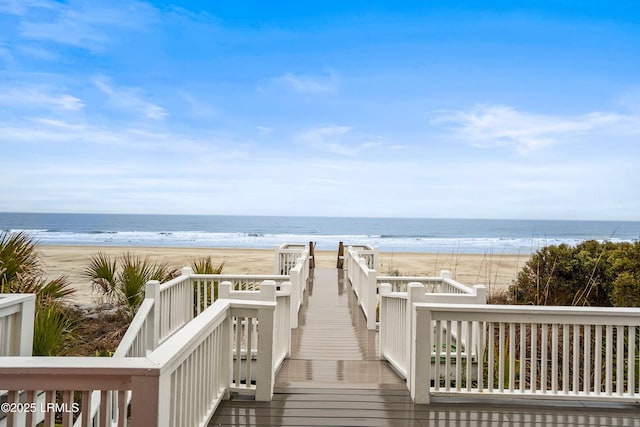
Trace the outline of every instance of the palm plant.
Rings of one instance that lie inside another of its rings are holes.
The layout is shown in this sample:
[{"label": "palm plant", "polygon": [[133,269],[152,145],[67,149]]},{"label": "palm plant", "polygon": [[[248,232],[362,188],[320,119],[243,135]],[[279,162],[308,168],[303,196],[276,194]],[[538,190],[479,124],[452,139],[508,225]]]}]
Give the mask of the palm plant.
[{"label": "palm plant", "polygon": [[70,285],[66,276],[61,276],[52,280],[46,280],[37,248],[37,243],[27,234],[23,232],[16,233],[2,232],[0,236],[0,293],[32,293],[36,295],[36,310],[34,322],[33,349],[33,355],[56,355],[63,351],[72,338],[76,322],[70,310],[66,308],[64,304],[68,296],[72,295],[75,291]]},{"label": "palm plant", "polygon": [[[198,306],[199,304],[201,310],[205,308],[218,299],[218,290],[219,280],[203,279],[205,280],[194,280],[194,303]],[[211,256],[207,257],[202,257],[192,261],[191,266],[192,269],[195,274],[221,274],[224,266],[224,261],[215,267]],[[198,301],[199,295],[207,295],[206,300]]]},{"label": "palm plant", "polygon": [[203,257],[192,261],[191,267],[195,274],[221,274],[224,266],[224,262],[220,263],[218,266],[214,266],[212,258],[210,256],[206,257]]},{"label": "palm plant", "polygon": [[41,272],[41,265],[36,248],[37,244],[29,235],[23,232],[15,233],[5,232],[0,233],[0,293],[16,292],[12,289],[17,286],[21,278]]},{"label": "palm plant", "polygon": [[76,326],[79,319],[66,307],[59,302],[50,302],[37,308],[34,321],[33,352],[33,356],[54,356],[67,354],[74,340]]},{"label": "palm plant", "polygon": [[90,279],[95,289],[103,293],[107,300],[121,307],[126,314],[132,317],[144,299],[145,284],[150,280],[167,281],[177,276],[179,272],[177,268],[171,267],[164,263],[153,262],[147,258],[143,258],[127,252],[113,259],[108,254],[100,253],[93,256],[88,267],[83,274]]}]

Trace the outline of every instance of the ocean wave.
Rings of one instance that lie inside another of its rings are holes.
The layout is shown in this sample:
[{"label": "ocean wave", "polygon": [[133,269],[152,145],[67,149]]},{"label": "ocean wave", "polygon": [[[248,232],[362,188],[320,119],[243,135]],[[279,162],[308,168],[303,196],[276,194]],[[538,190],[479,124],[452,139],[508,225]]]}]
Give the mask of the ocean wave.
[{"label": "ocean wave", "polygon": [[[205,247],[227,247],[272,248],[283,243],[298,244],[307,244],[311,241],[315,242],[318,249],[335,250],[342,241],[346,246],[364,244],[377,247],[382,251],[449,253],[482,253],[526,254],[534,252],[544,246],[565,243],[573,245],[580,243],[584,239],[569,237],[556,238],[550,237],[515,238],[505,237],[432,237],[403,235],[327,234],[316,234],[236,232],[174,231],[117,231],[99,232],[57,231],[32,229],[14,231],[25,231],[42,244],[69,245],[122,246]],[[608,239],[612,241],[628,241],[617,239]]]}]

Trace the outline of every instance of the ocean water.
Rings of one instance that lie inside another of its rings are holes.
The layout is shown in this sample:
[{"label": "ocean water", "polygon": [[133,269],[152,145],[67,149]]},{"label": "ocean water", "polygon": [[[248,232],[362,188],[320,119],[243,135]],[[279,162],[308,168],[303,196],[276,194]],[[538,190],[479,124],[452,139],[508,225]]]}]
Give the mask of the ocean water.
[{"label": "ocean water", "polygon": [[341,240],[346,244],[366,244],[378,247],[382,251],[400,251],[446,253],[528,254],[546,245],[564,243],[575,244],[588,239],[619,241],[635,241],[640,239],[640,221],[565,221],[543,220],[365,218],[252,216],[145,215],[9,213],[0,213],[0,230],[27,232],[42,244],[63,245],[199,247],[231,247],[272,248],[282,243],[301,243],[316,242],[317,248],[335,250]]}]

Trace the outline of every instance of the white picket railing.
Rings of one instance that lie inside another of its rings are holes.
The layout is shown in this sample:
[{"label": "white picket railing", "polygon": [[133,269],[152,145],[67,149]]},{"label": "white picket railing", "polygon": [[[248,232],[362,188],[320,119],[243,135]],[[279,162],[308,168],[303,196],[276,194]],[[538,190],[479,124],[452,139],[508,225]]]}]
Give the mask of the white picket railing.
[{"label": "white picket railing", "polygon": [[[391,290],[395,292],[406,292],[408,282],[420,282],[424,284],[427,292],[438,296],[434,302],[445,302],[450,300],[450,295],[468,296],[469,302],[476,303],[484,297],[483,304],[486,300],[486,295],[478,297],[474,290],[452,279],[450,271],[442,270],[440,277],[414,277],[392,276],[379,276],[375,268],[378,263],[378,253],[376,249],[366,246],[348,246],[345,255],[345,268],[347,272],[347,276],[357,297],[360,306],[367,320],[367,329],[376,329],[376,313],[379,302],[380,285],[386,283],[391,285]],[[456,299],[451,302],[467,302]]]},{"label": "white picket railing", "polygon": [[383,283],[387,283],[391,285],[393,292],[406,292],[408,283],[415,282],[422,283],[425,287],[426,293],[439,294],[464,294],[469,295],[473,294],[473,289],[452,279],[451,273],[447,270],[441,270],[440,275],[436,277],[430,276],[378,276],[377,280],[378,286]]},{"label": "white picket railing", "polygon": [[[420,302],[471,304],[486,304],[486,289],[482,284],[470,288],[455,282],[455,293],[449,293],[445,292],[451,290],[451,285],[444,286],[440,285],[441,278],[431,277],[416,278],[417,279],[428,279],[427,286],[420,282],[406,282],[405,277],[394,283],[380,283],[380,310],[379,357],[387,360],[402,377],[407,378],[409,368],[411,351],[410,345],[411,333],[411,308],[413,303]],[[447,330],[443,331],[443,336],[448,337],[451,342],[449,347],[455,346],[462,351],[467,346],[466,333],[466,325],[459,334],[455,321]],[[442,277],[446,277],[448,272],[443,271]],[[392,289],[405,289],[401,292]],[[457,292],[464,289],[464,293]]]},{"label": "white picket railing", "polygon": [[[557,307],[413,303],[410,346],[411,362],[407,379],[412,398],[419,403],[428,403],[431,396],[462,395],[481,397],[533,398],[563,400],[621,400],[639,402],[640,395],[640,309],[628,308]],[[453,341],[444,331],[453,329],[465,337],[471,346],[460,351],[452,347]]]},{"label": "white picket railing", "polygon": [[[377,284],[377,271],[369,267],[371,262],[364,258],[360,257],[360,252],[350,245],[346,251],[344,264],[347,271],[347,276],[357,297],[359,306],[360,306],[367,320],[367,329],[376,330]],[[374,259],[370,253],[369,260]]]},{"label": "white picket railing", "polygon": [[[219,300],[144,357],[81,358],[0,357],[0,374],[3,389],[8,390],[8,402],[23,411],[6,413],[5,424],[19,426],[31,426],[36,416],[44,417],[45,425],[50,426],[56,412],[63,415],[65,425],[72,425],[74,416],[78,417],[74,424],[79,426],[106,425],[127,426],[127,408],[130,401],[131,425],[188,426],[205,425],[220,401],[234,391],[254,394],[257,400],[271,400],[274,380],[279,365],[288,353],[290,344],[282,330],[290,331],[287,321],[289,313],[289,288],[287,284],[276,294],[274,283],[264,282],[257,297],[262,299],[273,297],[272,301]],[[256,343],[256,351],[247,351],[252,342]],[[32,414],[31,407],[38,409],[39,414]],[[56,400],[62,396],[62,403]]]},{"label": "white picket railing", "polygon": [[32,354],[33,341],[33,332],[35,308],[35,294],[0,294],[0,356],[29,356]]},{"label": "white picket railing", "polygon": [[[265,280],[258,291],[242,291],[234,290],[232,282],[228,281],[220,283],[219,294],[221,299],[243,300],[250,301],[276,301],[274,340],[274,355],[275,361],[274,366],[279,366],[290,353],[291,349],[291,311],[290,306],[292,299],[292,287],[288,281],[278,285],[272,280]],[[242,335],[247,339],[239,349],[235,349],[238,353],[234,353],[236,360],[240,357],[244,358],[255,357],[258,350],[257,331],[259,323],[255,322],[250,325],[242,324]],[[238,328],[235,333],[240,333]],[[276,294],[271,295],[272,291]]]},{"label": "white picket railing", "polygon": [[291,270],[296,266],[300,257],[308,258],[309,254],[309,250],[306,245],[292,244],[283,244],[276,247],[275,249],[274,268],[275,274],[280,275],[289,275]]}]

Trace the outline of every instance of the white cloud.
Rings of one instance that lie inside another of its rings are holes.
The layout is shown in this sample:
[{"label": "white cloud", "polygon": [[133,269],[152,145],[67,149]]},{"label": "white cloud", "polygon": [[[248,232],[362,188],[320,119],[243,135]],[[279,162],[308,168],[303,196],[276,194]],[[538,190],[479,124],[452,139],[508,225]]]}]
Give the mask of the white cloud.
[{"label": "white cloud", "polygon": [[94,85],[103,93],[108,96],[110,103],[119,108],[125,109],[155,120],[163,120],[168,114],[164,108],[147,101],[142,98],[141,89],[124,87],[114,87],[106,77],[101,76],[93,80]]},{"label": "white cloud", "polygon": [[262,126],[257,126],[258,134],[260,137],[265,136],[271,134],[273,131],[273,129],[268,127]]},{"label": "white cloud", "polygon": [[297,139],[307,144],[330,152],[336,154],[354,156],[357,152],[352,145],[344,141],[343,137],[350,133],[352,128],[348,126],[331,125],[328,126],[310,129],[303,132],[297,135]]},{"label": "white cloud", "polygon": [[[28,39],[69,45],[93,51],[100,51],[110,44],[114,28],[133,31],[140,31],[157,20],[157,11],[148,3],[138,2],[107,3],[103,6],[95,2],[81,2],[73,4],[45,1],[6,1],[0,4],[0,10],[20,16],[19,30],[21,35]],[[35,9],[46,9],[46,13],[36,13]]]},{"label": "white cloud", "polygon": [[390,150],[396,150],[392,147],[387,147],[383,137],[364,133],[355,130],[349,126],[331,124],[326,126],[312,128],[299,133],[294,137],[297,141],[333,154],[348,156],[354,156],[389,148]]},{"label": "white cloud", "polygon": [[531,152],[559,143],[570,141],[586,134],[636,134],[640,132],[640,116],[629,115],[612,112],[594,112],[582,115],[572,116],[557,116],[518,111],[512,107],[496,105],[479,106],[469,111],[464,111],[441,115],[432,121],[435,123],[448,123],[452,124],[453,135],[463,141],[478,147],[498,147],[503,146],[511,148],[522,155]]},{"label": "white cloud", "polygon": [[296,92],[304,94],[332,94],[337,91],[338,83],[338,78],[334,72],[329,72],[328,75],[317,76],[305,75],[298,75],[288,72],[283,75],[275,79],[276,82]]},{"label": "white cloud", "polygon": [[25,105],[39,107],[46,107],[65,110],[76,111],[83,109],[85,105],[82,100],[76,97],[44,85],[25,85],[16,87],[3,88],[0,91],[0,104],[5,104],[13,106],[20,105]]}]

